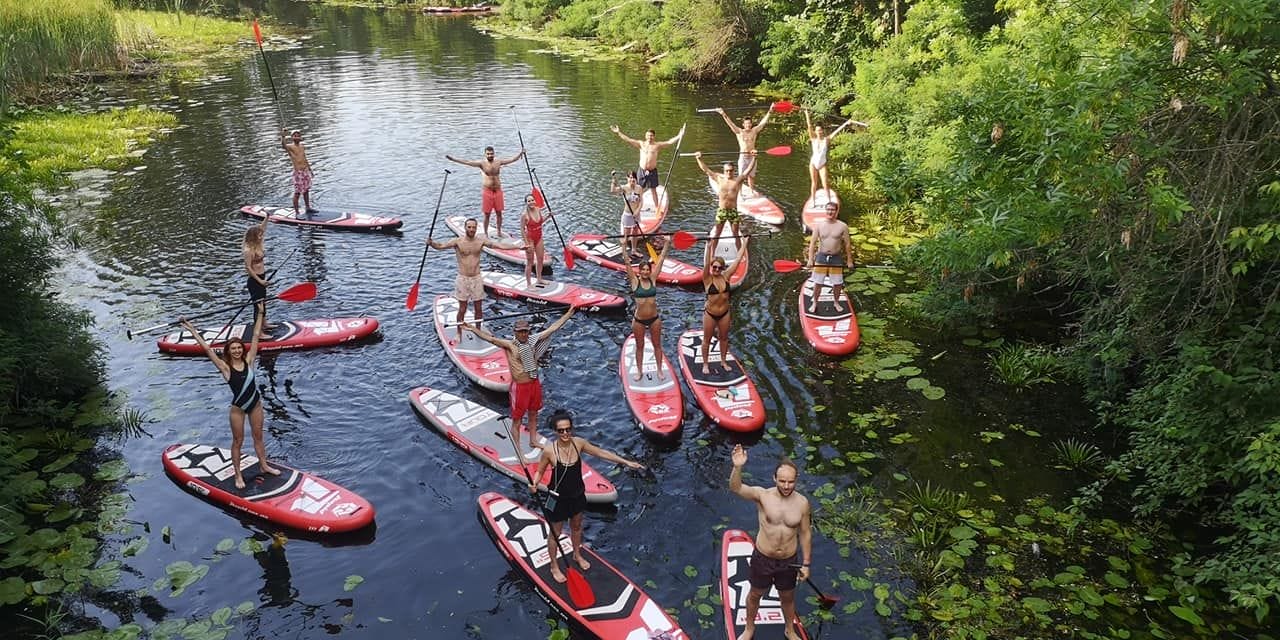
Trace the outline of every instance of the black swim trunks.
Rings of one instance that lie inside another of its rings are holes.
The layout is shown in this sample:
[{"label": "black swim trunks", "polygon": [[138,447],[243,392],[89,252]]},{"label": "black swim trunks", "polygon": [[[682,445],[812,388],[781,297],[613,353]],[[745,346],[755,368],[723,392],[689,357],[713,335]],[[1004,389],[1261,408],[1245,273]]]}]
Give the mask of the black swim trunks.
[{"label": "black swim trunks", "polygon": [[749,582],[753,589],[768,590],[770,586],[776,586],[779,591],[790,591],[796,588],[798,577],[799,552],[787,559],[778,559],[766,556],[755,550],[752,555],[750,561]]},{"label": "black swim trunks", "polygon": [[644,188],[655,188],[659,186],[658,174],[657,170],[640,169],[638,173],[638,185]]}]

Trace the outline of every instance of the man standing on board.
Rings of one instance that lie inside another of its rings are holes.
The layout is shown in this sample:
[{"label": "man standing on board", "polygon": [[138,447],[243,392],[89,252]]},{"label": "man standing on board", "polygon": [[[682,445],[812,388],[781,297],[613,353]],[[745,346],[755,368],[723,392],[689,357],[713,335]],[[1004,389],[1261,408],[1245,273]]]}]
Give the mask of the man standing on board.
[{"label": "man standing on board", "polygon": [[475,161],[457,159],[447,154],[446,159],[456,163],[480,169],[482,173],[482,203],[481,208],[484,218],[483,230],[486,237],[490,236],[490,215],[496,213],[498,237],[502,236],[502,221],[504,206],[504,199],[499,175],[502,167],[515,162],[525,154],[523,147],[518,154],[510,158],[502,160],[495,159],[495,152],[492,145],[484,148],[484,159]]},{"label": "man standing on board", "polygon": [[755,549],[750,560],[750,589],[747,600],[745,628],[737,640],[751,640],[755,632],[755,622],[761,599],[771,587],[777,587],[783,615],[784,635],[790,640],[800,640],[795,630],[795,604],[794,591],[799,581],[809,578],[812,541],[810,518],[811,508],[808,499],[795,491],[798,471],[794,463],[785,458],[776,465],[774,475],[775,486],[771,488],[743,485],[741,472],[749,457],[741,445],[736,445],[732,453],[733,467],[729,481],[731,491],[757,505],[759,529],[755,539]]},{"label": "man standing on board", "polygon": [[433,237],[428,237],[427,244],[438,250],[450,248],[454,249],[458,264],[458,273],[453,294],[459,304],[457,313],[458,331],[458,342],[462,340],[463,323],[468,302],[474,303],[474,318],[478,323],[482,317],[482,302],[485,296],[483,279],[480,272],[480,257],[484,247],[507,249],[521,248],[519,244],[508,244],[494,241],[486,237],[477,237],[477,221],[472,217],[465,221],[464,227],[465,235],[442,243],[434,241]]},{"label": "man standing on board", "polygon": [[[302,134],[300,130],[295,130],[288,132],[282,129],[281,142],[283,148],[290,158],[293,168],[292,177],[294,189],[292,203],[296,218],[304,218],[319,211],[310,207],[309,192],[312,184],[313,174],[302,143]],[[305,208],[305,214],[298,209],[300,195],[303,199]]]},{"label": "man standing on board", "polygon": [[577,306],[571,306],[564,314],[541,332],[531,336],[530,322],[523,318],[516,321],[513,327],[514,340],[501,339],[470,323],[462,326],[475,333],[477,337],[500,348],[505,352],[511,377],[509,393],[513,436],[517,451],[524,451],[519,445],[522,419],[527,415],[530,447],[539,447],[537,429],[538,413],[543,403],[543,394],[540,382],[540,362],[550,345],[550,336],[560,329],[577,310]]},{"label": "man standing on board", "polygon": [[[842,312],[844,266],[852,270],[854,261],[850,234],[848,226],[838,219],[839,204],[833,201],[826,203],[827,219],[816,221],[807,249],[807,268],[811,270],[810,279],[814,286],[809,312],[815,313],[824,281],[833,291],[835,309]],[[844,262],[840,260],[843,252]]]},{"label": "man standing on board", "polygon": [[658,173],[658,157],[661,149],[672,145],[682,138],[685,130],[683,126],[677,136],[665,141],[656,141],[656,132],[652,129],[648,130],[643,141],[633,139],[622,133],[617,125],[612,125],[609,130],[617,135],[625,142],[639,150],[639,172],[638,179],[641,189],[647,189],[653,200],[656,213],[659,219],[665,215],[665,208],[659,198],[657,188],[659,184]]},{"label": "man standing on board", "polygon": [[[711,237],[713,242],[718,242],[725,223],[730,223],[736,249],[740,249],[742,244],[740,229],[741,215],[737,208],[739,194],[746,174],[735,176],[733,162],[724,162],[723,173],[712,172],[702,160],[700,150],[694,154],[700,169],[715,182],[718,200],[718,207],[715,217],[715,227]],[[746,168],[753,171],[755,164],[755,150],[747,153],[750,159]]]},{"label": "man standing on board", "polygon": [[738,159],[738,172],[746,176],[748,186],[754,191],[755,165],[748,166],[750,157],[756,148],[756,141],[759,133],[768,122],[772,111],[772,104],[769,110],[759,123],[753,126],[751,117],[743,117],[741,127],[737,126],[727,115],[722,108],[717,108],[716,112],[721,115],[725,122],[734,133],[739,145],[740,151]]}]

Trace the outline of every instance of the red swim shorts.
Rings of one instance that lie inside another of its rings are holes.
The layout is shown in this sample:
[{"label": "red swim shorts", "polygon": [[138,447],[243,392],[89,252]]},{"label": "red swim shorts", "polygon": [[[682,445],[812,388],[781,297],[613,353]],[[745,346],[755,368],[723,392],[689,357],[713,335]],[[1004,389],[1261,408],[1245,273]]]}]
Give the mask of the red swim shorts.
[{"label": "red swim shorts", "polygon": [[540,381],[536,378],[526,382],[512,382],[509,393],[512,417],[513,421],[522,417],[528,412],[541,410],[542,406],[543,395]]},{"label": "red swim shorts", "polygon": [[501,211],[505,210],[503,193],[501,189],[496,190],[492,189],[482,188],[482,202],[481,213],[489,213],[495,211]]}]

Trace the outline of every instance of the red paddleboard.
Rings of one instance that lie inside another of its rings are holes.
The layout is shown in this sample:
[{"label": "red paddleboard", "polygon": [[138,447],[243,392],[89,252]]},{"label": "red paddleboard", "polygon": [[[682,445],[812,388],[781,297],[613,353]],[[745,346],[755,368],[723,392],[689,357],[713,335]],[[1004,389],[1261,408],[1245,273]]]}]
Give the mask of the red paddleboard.
[{"label": "red paddleboard", "polygon": [[682,334],[679,341],[681,369],[697,403],[709,417],[723,428],[739,432],[752,432],[762,428],[765,420],[765,408],[761,397],[738,359],[731,353],[727,354],[728,371],[721,367],[718,339],[713,338],[708,352],[709,374],[703,374],[700,347],[702,340],[702,330],[692,329]]},{"label": "red paddleboard", "polygon": [[[521,452],[522,462],[516,460],[516,451],[507,435],[511,419],[488,408],[445,392],[427,387],[419,387],[410,392],[409,397],[412,407],[445,437],[481,462],[526,486],[529,479],[521,468],[521,462],[531,476],[536,470],[541,450],[527,446]],[[582,464],[582,475],[588,503],[614,503],[617,498],[617,491],[610,481],[596,471],[584,460]],[[553,472],[549,466],[538,480],[540,489],[545,490]],[[541,435],[538,441],[545,445],[548,441]],[[520,440],[527,443],[527,435]]]},{"label": "red paddleboard", "polygon": [[627,402],[642,431],[652,435],[663,437],[671,436],[680,429],[683,419],[683,399],[679,383],[668,359],[664,357],[662,363],[662,379],[657,378],[657,363],[652,345],[646,338],[641,380],[635,380],[636,364],[636,340],[634,334],[628,334],[622,345],[619,363],[619,373]]},{"label": "red paddleboard", "polygon": [[[734,263],[738,250],[735,242],[740,238],[734,238],[731,225],[726,224],[721,228],[720,240],[717,244],[715,256],[723,258],[728,266],[732,267],[731,272],[727,274],[730,289],[736,289],[742,284],[746,277],[749,269],[749,255],[750,251],[744,252],[741,262]],[[708,237],[713,236],[715,232],[715,225],[712,225],[708,232]],[[745,238],[739,239],[745,242]]]},{"label": "red paddleboard", "polygon": [[[450,326],[457,321],[458,301],[451,296],[437,295],[434,304],[434,320],[438,336],[448,356],[468,378],[482,387],[496,391],[507,392],[510,386],[510,371],[505,353],[498,347],[477,337],[474,333],[463,329],[461,342],[458,338],[458,326]],[[475,323],[474,306],[469,303],[464,316],[465,322]]]},{"label": "red paddleboard", "polygon": [[[379,328],[377,318],[361,317],[355,318],[318,319],[279,322],[276,327],[268,332],[269,338],[259,341],[259,352],[331,346],[368,337]],[[180,355],[205,355],[192,334],[184,330],[164,335],[156,341],[160,351]],[[215,349],[221,348],[229,338],[240,338],[247,344],[251,342],[251,326],[244,324],[237,324],[224,331],[224,326],[200,328],[202,336]]]},{"label": "red paddleboard", "polygon": [[[626,268],[623,262],[622,246],[614,240],[607,240],[600,234],[576,234],[569,240],[570,250],[574,255],[611,269],[624,272]],[[667,257],[655,278],[659,282],[668,284],[687,285],[699,284],[702,280],[702,271],[695,266]]]},{"label": "red paddleboard", "polygon": [[[738,196],[738,209],[741,214],[752,218],[763,223],[777,226],[783,224],[785,220],[785,214],[776,202],[751,187],[744,182],[741,186]],[[718,186],[714,178],[708,176],[709,184],[713,193],[718,193]]]},{"label": "red paddleboard", "polygon": [[271,522],[310,532],[325,533],[338,533],[356,530],[373,523],[375,513],[371,504],[355,493],[323,478],[289,467],[277,461],[270,464],[282,472],[277,476],[263,473],[259,470],[257,458],[251,455],[241,456],[241,471],[246,483],[246,489],[235,488],[230,450],[204,445],[178,444],[166,448],[162,455],[165,471],[186,489],[220,504],[232,507]]},{"label": "red paddleboard", "polygon": [[[494,248],[486,246],[483,251],[494,257],[522,266],[526,264],[526,253],[523,248],[507,249]],[[522,244],[522,239],[518,236],[513,236],[504,231],[500,231],[492,225],[489,230],[489,236],[491,240],[507,244]],[[445,223],[459,237],[465,236],[465,222],[469,216],[456,215],[447,217]],[[555,252],[548,250],[545,255],[544,264],[544,271],[555,259]],[[477,233],[478,237],[483,231],[483,224],[481,219]],[[519,222],[519,215],[515,215],[516,221]],[[546,241],[544,233],[544,246]],[[492,221],[496,223],[496,219]]]},{"label": "red paddleboard", "polygon": [[626,308],[626,300],[620,296],[606,293],[575,284],[544,280],[544,286],[538,286],[535,281],[531,286],[526,284],[523,274],[508,274],[496,272],[482,271],[485,288],[496,295],[537,303],[567,306],[577,305],[580,311],[594,312],[608,310],[620,310]]},{"label": "red paddleboard", "polygon": [[846,355],[854,352],[860,344],[860,334],[854,309],[847,292],[843,291],[839,307],[836,306],[836,300],[831,287],[823,286],[822,293],[816,306],[816,311],[811,313],[808,308],[812,303],[814,284],[807,279],[800,288],[799,301],[800,321],[805,338],[819,352],[830,355]]},{"label": "red paddleboard", "polygon": [[404,224],[399,218],[367,215],[360,213],[329,210],[323,210],[307,215],[297,215],[292,207],[281,207],[257,205],[248,205],[239,209],[243,214],[260,219],[268,216],[271,222],[342,230],[372,232],[390,232],[398,230]]},{"label": "red paddleboard", "polygon": [[658,199],[662,205],[663,212],[660,217],[649,189],[645,189],[642,193],[640,207],[636,214],[642,233],[653,233],[658,230],[669,211],[669,196],[664,185],[660,185],[656,188]]},{"label": "red paddleboard", "polygon": [[[749,583],[750,559],[755,547],[750,535],[741,530],[731,529],[723,533],[721,550],[722,554],[720,577],[721,595],[724,614],[724,624],[728,640],[736,640],[745,629],[747,598],[751,587]],[[778,591],[774,586],[761,599],[755,621],[755,638],[761,640],[785,640],[784,623]],[[797,614],[795,621],[796,632],[804,640],[809,638]]]},{"label": "red paddleboard", "polygon": [[[509,563],[532,584],[539,596],[568,619],[597,638],[604,640],[688,640],[688,636],[680,629],[663,608],[649,597],[643,590],[585,544],[581,552],[592,568],[580,572],[590,589],[589,601],[576,603],[566,583],[557,583],[551,575],[547,550],[549,529],[543,518],[498,493],[488,492],[478,498],[479,513],[482,526]],[[557,541],[562,572],[571,560],[572,547],[566,526]],[[657,568],[651,559],[648,568]]]},{"label": "red paddleboard", "polygon": [[838,194],[833,190],[827,190],[819,189],[812,198],[806,200],[802,210],[802,223],[805,234],[811,233],[815,223],[827,219],[826,204],[834,201],[838,206],[840,202]]}]

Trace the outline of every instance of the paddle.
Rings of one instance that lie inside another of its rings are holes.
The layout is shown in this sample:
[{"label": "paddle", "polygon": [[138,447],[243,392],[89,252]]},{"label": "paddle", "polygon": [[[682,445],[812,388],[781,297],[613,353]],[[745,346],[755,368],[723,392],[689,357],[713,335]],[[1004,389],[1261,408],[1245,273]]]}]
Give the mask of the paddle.
[{"label": "paddle", "polygon": [[[798,107],[788,100],[784,100],[771,103],[768,107],[771,110],[781,114],[789,113],[798,108]],[[722,110],[757,110],[763,108],[758,105],[749,105],[745,106],[729,107]],[[696,110],[697,113],[713,113],[717,112],[718,108],[701,108]]]},{"label": "paddle", "polygon": [[[805,581],[815,592],[818,595],[820,606],[825,609],[830,609],[840,602],[840,598],[835,596],[830,596],[823,593],[811,579],[810,577],[806,577]],[[790,564],[792,568],[800,569],[803,566],[799,564]]]},{"label": "paddle", "polygon": [[278,94],[263,47],[263,39],[258,22],[255,17],[252,23],[252,27],[257,45],[261,54],[272,91],[280,126],[283,131],[284,128],[284,120],[279,99]]},{"label": "paddle", "polygon": [[[640,234],[635,234],[639,237],[662,236],[670,236],[672,239],[673,247],[678,250],[684,250],[694,246],[697,242],[711,239],[710,236],[701,235],[695,235],[689,232],[681,230],[682,231],[671,232]],[[720,239],[743,238],[765,236],[772,235],[772,233],[759,233],[755,234],[747,234],[723,236]],[[603,236],[599,239],[615,239],[629,237],[625,235],[610,235]]]},{"label": "paddle", "polygon": [[[477,322],[488,322],[512,318],[536,315],[553,312],[553,310],[543,309],[502,315],[486,318],[482,318]],[[445,327],[451,327],[458,326],[465,323],[453,322],[455,323],[445,323]],[[471,324],[476,324],[476,322],[471,322]]]},{"label": "paddle", "polygon": [[[594,593],[586,579],[570,562],[567,557],[565,563],[567,569],[566,574],[567,589],[575,607],[582,609],[590,606],[595,603]],[[516,461],[521,468],[534,492],[540,510],[545,511],[545,503],[536,490],[536,484],[519,450],[514,430],[515,425],[511,421],[509,417],[504,416],[499,419],[508,422],[507,434],[512,444],[516,457]],[[559,538],[552,540],[552,532],[548,523],[545,532],[548,548],[553,544],[559,545]]]},{"label": "paddle", "polygon": [[[251,306],[252,302],[242,305],[231,318],[213,338],[214,341],[221,339],[224,333],[229,332],[235,321],[243,311],[245,309]],[[265,275],[265,280],[270,281],[279,270],[288,263],[297,251],[296,247],[277,267]],[[247,281],[242,289],[248,290]]]},{"label": "paddle", "polygon": [[[806,267],[799,262],[788,260],[779,259],[774,261],[773,266],[777,273],[789,273]],[[897,268],[893,265],[858,265],[857,268],[888,269]]]},{"label": "paddle", "polygon": [[[233,305],[207,312],[187,317],[186,320],[192,320],[212,316],[249,304],[254,304],[271,300],[279,300],[292,303],[301,302],[313,299],[317,292],[315,282],[303,282],[294,285],[276,295],[265,298],[251,300],[247,303],[238,302]],[[180,325],[182,321],[173,321],[137,330],[126,330],[127,339],[131,339],[135,335],[139,335],[174,326]]]},{"label": "paddle", "polygon": [[[763,153],[772,156],[786,156],[792,154],[792,147],[787,145],[780,145],[763,150]],[[701,152],[701,155],[737,155],[743,153],[740,151],[716,151],[712,152]],[[692,157],[698,154],[687,152],[678,154],[679,156],[688,157]]]},{"label": "paddle", "polygon": [[567,268],[572,270],[575,265],[573,256],[567,244],[564,240],[562,233],[554,216],[554,212],[546,200],[539,181],[534,170],[532,169],[524,143],[515,108],[516,105],[510,105],[518,137],[523,152],[523,157],[529,177],[535,205],[540,208],[546,208],[562,245],[562,252],[564,261]]},{"label": "paddle", "polygon": [[[425,264],[430,244],[427,244],[424,248],[417,277],[408,294],[406,300],[406,307],[408,311],[412,311],[416,308],[419,295],[420,280]],[[433,234],[448,177],[452,172],[448,169],[444,169],[445,174],[433,216],[428,236],[430,238]]]},{"label": "paddle", "polygon": [[[667,173],[662,183],[664,185],[669,184],[671,174],[674,168],[675,163],[680,154],[679,150],[683,140],[683,137],[687,123],[682,123],[682,126],[678,135],[671,162]],[[655,202],[655,209],[658,203]],[[670,194],[668,194],[668,198],[670,198]]]}]

